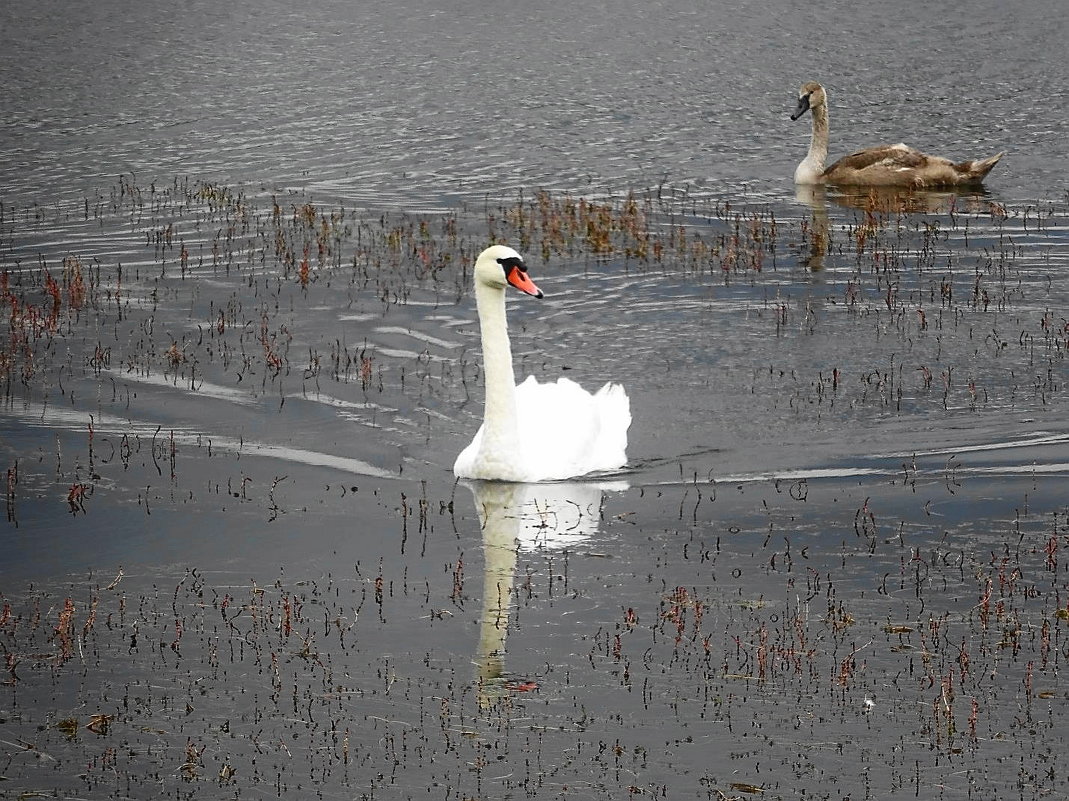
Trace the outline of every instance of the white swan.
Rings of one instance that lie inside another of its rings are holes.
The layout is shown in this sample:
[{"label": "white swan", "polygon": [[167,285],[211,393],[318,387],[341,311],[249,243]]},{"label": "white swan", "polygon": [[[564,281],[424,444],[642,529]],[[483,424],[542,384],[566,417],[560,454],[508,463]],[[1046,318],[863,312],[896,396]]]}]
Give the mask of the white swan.
[{"label": "white swan", "polygon": [[552,383],[540,384],[532,376],[516,387],[505,310],[505,290],[507,283],[538,299],[544,295],[529,277],[521,255],[511,248],[499,245],[485,249],[478,257],[473,273],[484,360],[485,396],[484,422],[469,445],[457,456],[453,473],[462,478],[531,482],[565,479],[597,471],[614,470],[626,464],[627,431],[631,421],[629,398],[619,384],[607,383],[593,395],[569,379],[561,378]]},{"label": "white swan", "polygon": [[831,184],[846,186],[893,186],[919,189],[955,186],[979,185],[1005,153],[1001,152],[987,159],[958,162],[920,152],[901,143],[865,149],[844,157],[825,169],[828,150],[829,126],[826,90],[818,83],[809,81],[801,87],[797,107],[790,119],[797,120],[807,111],[812,111],[812,134],[808,154],[795,170],[795,183],[804,185]]}]

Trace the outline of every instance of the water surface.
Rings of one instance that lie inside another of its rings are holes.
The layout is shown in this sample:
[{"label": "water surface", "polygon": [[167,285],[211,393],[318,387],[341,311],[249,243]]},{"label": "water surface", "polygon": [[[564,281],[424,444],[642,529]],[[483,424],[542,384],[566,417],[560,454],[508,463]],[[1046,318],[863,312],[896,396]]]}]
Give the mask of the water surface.
[{"label": "water surface", "polygon": [[[922,9],[661,3],[564,9],[553,4],[349,5],[100,5],[72,8],[46,3],[0,8],[0,261],[4,270],[0,468],[5,479],[0,627],[4,656],[0,719],[5,790],[73,797],[185,796],[535,798],[1048,797],[1064,793],[1066,549],[1069,545],[1067,383],[1066,68],[1063,14],[1053,2],[1007,18],[999,7],[972,2],[935,21]],[[621,474],[539,487],[456,483],[450,465],[482,419],[481,360],[469,271],[475,255],[494,237],[523,249],[546,299],[512,297],[508,309],[517,374],[624,383],[633,404],[628,466]],[[798,83],[819,78],[832,93],[832,154],[891,140],[962,158],[1008,150],[982,192],[896,198],[796,191],[789,183],[809,130],[788,120]]]}]

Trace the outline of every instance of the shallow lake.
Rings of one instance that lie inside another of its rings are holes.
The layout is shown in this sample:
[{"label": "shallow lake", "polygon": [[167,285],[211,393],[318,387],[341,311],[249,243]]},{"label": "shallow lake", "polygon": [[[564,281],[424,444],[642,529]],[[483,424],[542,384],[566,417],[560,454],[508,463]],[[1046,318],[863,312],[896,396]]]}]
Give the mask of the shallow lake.
[{"label": "shallow lake", "polygon": [[[1014,14],[976,2],[930,20],[927,6],[654,3],[563,8],[551,3],[233,4],[45,4],[0,7],[0,388],[0,476],[5,480],[0,567],[0,790],[15,797],[554,798],[1044,798],[1064,796],[1069,644],[1069,228],[1066,31],[1060,4],[1037,2]],[[450,467],[482,420],[481,348],[470,283],[473,258],[492,240],[519,248],[546,298],[510,295],[508,313],[517,375],[625,385],[633,412],[626,469],[589,480],[540,485],[456,482]],[[790,122],[799,83],[816,78],[830,88],[833,155],[894,140],[961,159],[1008,151],[980,192],[908,195],[796,190],[790,179],[808,144],[808,120]]]}]

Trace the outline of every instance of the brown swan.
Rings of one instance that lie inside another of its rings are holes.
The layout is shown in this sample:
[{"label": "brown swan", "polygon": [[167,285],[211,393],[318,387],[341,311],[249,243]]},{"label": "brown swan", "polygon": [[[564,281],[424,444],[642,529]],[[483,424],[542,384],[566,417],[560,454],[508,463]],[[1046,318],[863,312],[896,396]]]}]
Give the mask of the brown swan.
[{"label": "brown swan", "polygon": [[955,162],[945,158],[925,154],[901,143],[868,148],[844,157],[825,169],[829,130],[827,92],[818,82],[808,82],[801,87],[796,111],[790,117],[797,121],[807,110],[812,112],[812,135],[808,154],[795,170],[795,183],[803,185],[832,184],[844,186],[885,186],[923,189],[956,186],[978,185],[1004,154],[1004,151],[986,159]]}]

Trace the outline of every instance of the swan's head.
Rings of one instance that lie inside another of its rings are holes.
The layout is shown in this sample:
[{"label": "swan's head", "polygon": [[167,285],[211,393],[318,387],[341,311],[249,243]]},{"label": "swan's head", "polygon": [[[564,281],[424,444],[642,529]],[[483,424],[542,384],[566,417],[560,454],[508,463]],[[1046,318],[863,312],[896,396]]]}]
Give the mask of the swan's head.
[{"label": "swan's head", "polygon": [[495,244],[483,251],[476,260],[474,272],[476,284],[503,291],[507,283],[524,292],[537,298],[543,298],[543,293],[528,276],[526,266],[521,255],[510,247]]},{"label": "swan's head", "polygon": [[818,108],[826,104],[827,98],[825,90],[819,83],[813,82],[806,82],[800,89],[796,111],[791,116],[791,120],[797,120],[807,111]]}]

